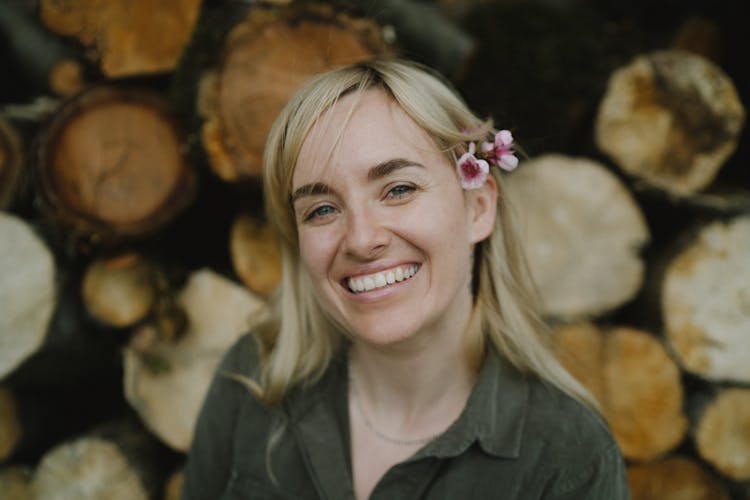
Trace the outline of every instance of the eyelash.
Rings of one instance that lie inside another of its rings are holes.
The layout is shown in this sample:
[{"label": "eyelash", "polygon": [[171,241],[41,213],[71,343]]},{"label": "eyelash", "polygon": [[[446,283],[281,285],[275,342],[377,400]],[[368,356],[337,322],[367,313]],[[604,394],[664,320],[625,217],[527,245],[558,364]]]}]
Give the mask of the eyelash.
[{"label": "eyelash", "polygon": [[331,213],[324,214],[320,214],[321,209],[328,209],[335,210],[331,205],[322,205],[312,210],[305,216],[304,221],[310,221],[317,218],[318,219],[325,217]]},{"label": "eyelash", "polygon": [[[399,199],[409,194],[415,190],[415,187],[407,184],[399,184],[388,190],[387,195],[388,196],[392,195],[394,198]],[[397,190],[404,190],[396,194],[393,193]]]}]

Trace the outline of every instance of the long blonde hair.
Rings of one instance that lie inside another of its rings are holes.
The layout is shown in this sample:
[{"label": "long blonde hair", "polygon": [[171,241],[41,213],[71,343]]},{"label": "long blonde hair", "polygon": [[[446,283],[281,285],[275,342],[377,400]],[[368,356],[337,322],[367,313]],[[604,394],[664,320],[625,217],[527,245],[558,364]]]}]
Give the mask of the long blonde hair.
[{"label": "long blonde hair", "polygon": [[[315,298],[309,278],[301,266],[295,221],[291,206],[292,178],[302,144],[317,119],[344,95],[378,87],[388,92],[404,111],[433,138],[436,144],[454,163],[457,156],[465,150],[467,142],[486,138],[492,123],[478,119],[443,79],[423,66],[401,60],[371,60],[323,73],[307,83],[286,106],[273,125],[267,141],[264,156],[264,191],[267,217],[279,235],[283,273],[282,283],[275,301],[274,319],[260,329],[263,348],[259,396],[270,405],[277,405],[291,387],[314,382],[323,374],[342,341],[342,335],[326,316]],[[492,173],[498,185],[498,213],[492,235],[477,245],[474,264],[474,283],[475,305],[465,339],[466,351],[472,361],[479,365],[488,347],[494,348],[520,370],[532,373],[589,406],[596,408],[593,398],[558,362],[548,344],[549,333],[538,313],[537,303],[524,256],[516,232],[513,211],[503,193],[503,177],[494,167]]]}]

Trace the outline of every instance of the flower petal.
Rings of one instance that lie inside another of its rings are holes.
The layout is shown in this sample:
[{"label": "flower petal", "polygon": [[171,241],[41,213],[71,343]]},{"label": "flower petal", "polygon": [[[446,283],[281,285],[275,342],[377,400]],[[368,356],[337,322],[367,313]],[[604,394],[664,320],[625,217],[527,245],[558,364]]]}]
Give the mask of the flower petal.
[{"label": "flower petal", "polygon": [[519,161],[517,157],[512,154],[504,154],[500,156],[499,166],[507,171],[511,171],[515,169],[518,165]]}]

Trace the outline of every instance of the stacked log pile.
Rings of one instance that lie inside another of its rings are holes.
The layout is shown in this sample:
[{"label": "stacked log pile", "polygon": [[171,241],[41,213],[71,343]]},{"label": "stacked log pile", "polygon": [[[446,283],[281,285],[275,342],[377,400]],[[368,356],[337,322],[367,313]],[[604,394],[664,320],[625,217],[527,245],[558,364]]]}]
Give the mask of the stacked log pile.
[{"label": "stacked log pile", "polygon": [[[8,55],[25,79],[35,79],[27,93],[10,83],[0,101],[0,497],[13,498],[179,498],[184,458],[203,396],[220,356],[239,336],[264,318],[281,273],[276,243],[264,220],[260,182],[263,141],[273,118],[301,82],[318,71],[377,55],[404,55],[433,65],[454,81],[474,109],[513,131],[529,156],[506,180],[507,205],[518,213],[531,269],[563,363],[594,394],[625,456],[633,499],[750,499],[750,210],[749,135],[745,115],[750,81],[730,49],[738,26],[726,9],[713,18],[682,15],[654,36],[636,29],[628,15],[508,2],[338,2],[312,3],[175,0],[161,3],[156,13],[148,1],[40,0],[0,5],[0,39],[9,39]],[[590,65],[574,65],[566,54],[571,48]],[[593,44],[580,38],[587,33],[604,41]],[[519,103],[551,114],[528,113]],[[553,32],[566,43],[550,43]],[[570,26],[558,33],[547,26]]]}]

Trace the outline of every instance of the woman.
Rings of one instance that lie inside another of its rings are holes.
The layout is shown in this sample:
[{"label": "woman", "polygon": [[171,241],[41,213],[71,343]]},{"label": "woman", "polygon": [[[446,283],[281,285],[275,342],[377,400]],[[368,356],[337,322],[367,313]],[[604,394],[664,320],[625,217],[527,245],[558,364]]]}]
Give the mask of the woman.
[{"label": "woman", "polygon": [[226,356],[208,394],[198,422],[186,472],[183,499],[290,498],[628,499],[620,450],[596,412],[589,394],[554,360],[543,337],[544,328],[535,311],[509,207],[503,193],[503,176],[517,164],[509,131],[493,132],[489,124],[478,120],[439,77],[413,63],[381,60],[361,63],[320,75],[302,88],[277,119],[266,144],[264,182],[268,218],[279,233],[284,273],[274,320],[239,341]]}]

